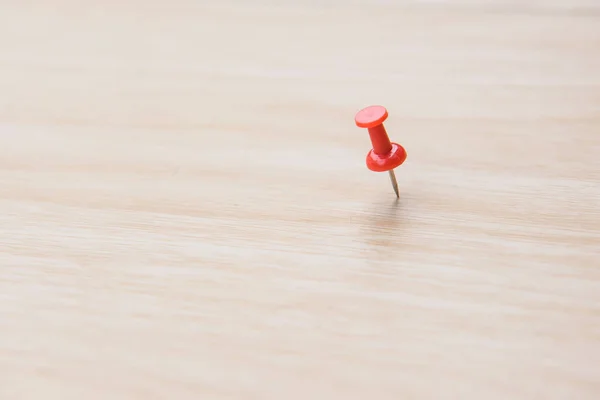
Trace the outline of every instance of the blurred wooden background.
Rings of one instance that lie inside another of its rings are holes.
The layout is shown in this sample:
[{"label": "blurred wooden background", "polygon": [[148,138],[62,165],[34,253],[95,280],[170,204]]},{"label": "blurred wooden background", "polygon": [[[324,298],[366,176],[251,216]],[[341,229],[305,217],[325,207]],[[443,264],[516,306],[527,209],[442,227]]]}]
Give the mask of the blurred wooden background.
[{"label": "blurred wooden background", "polygon": [[[0,0],[0,398],[4,400],[159,399],[390,399],[599,399],[600,392],[600,2],[596,1],[224,1],[210,0],[34,1]],[[367,132],[354,126],[354,112],[370,104],[383,104],[391,113],[386,125],[392,139],[407,147],[408,161],[397,170],[402,198],[396,203],[387,175],[368,171],[363,160],[370,147]]]}]

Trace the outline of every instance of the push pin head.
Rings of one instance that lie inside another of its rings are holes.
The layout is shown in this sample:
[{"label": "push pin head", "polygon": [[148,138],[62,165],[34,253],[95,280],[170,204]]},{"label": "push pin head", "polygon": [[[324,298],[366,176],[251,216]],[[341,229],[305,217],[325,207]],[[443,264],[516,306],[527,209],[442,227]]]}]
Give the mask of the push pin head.
[{"label": "push pin head", "polygon": [[355,122],[358,127],[367,128],[373,147],[368,153],[366,159],[367,167],[371,170],[377,172],[389,171],[393,186],[398,198],[399,194],[395,175],[393,170],[404,162],[407,156],[405,149],[399,144],[391,142],[383,125],[388,116],[387,110],[381,106],[370,106],[359,111],[355,117]]}]

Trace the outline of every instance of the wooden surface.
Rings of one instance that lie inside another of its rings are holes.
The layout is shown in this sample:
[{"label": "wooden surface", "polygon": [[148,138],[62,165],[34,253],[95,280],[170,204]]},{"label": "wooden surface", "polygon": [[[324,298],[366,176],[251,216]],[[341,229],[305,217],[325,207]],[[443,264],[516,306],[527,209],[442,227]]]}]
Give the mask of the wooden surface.
[{"label": "wooden surface", "polygon": [[[110,1],[104,2],[3,0],[0,15],[0,394],[1,400],[190,399],[478,399],[598,399],[600,395],[600,5],[595,1],[465,1],[461,2],[355,1]],[[369,104],[383,104],[389,109],[388,132],[409,151],[406,163],[397,170],[402,198],[396,203],[387,175],[368,171],[363,160],[370,147],[367,132],[354,126],[354,112]]]}]

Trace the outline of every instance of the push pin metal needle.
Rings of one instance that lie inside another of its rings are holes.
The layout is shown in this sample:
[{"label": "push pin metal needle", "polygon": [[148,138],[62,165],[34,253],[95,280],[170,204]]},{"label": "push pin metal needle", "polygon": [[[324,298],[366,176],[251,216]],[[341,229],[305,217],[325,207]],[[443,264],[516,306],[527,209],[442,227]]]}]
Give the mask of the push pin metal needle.
[{"label": "push pin metal needle", "polygon": [[399,199],[399,190],[397,181],[394,170],[392,169],[388,171],[393,188],[396,195]]},{"label": "push pin metal needle", "polygon": [[405,150],[401,145],[391,142],[383,125],[388,116],[387,110],[381,106],[370,106],[359,111],[355,117],[355,122],[358,127],[367,128],[373,148],[368,152],[366,160],[367,167],[371,170],[377,172],[383,172],[388,171],[395,194],[399,198],[399,191],[394,169],[399,166],[406,160],[407,154]]}]

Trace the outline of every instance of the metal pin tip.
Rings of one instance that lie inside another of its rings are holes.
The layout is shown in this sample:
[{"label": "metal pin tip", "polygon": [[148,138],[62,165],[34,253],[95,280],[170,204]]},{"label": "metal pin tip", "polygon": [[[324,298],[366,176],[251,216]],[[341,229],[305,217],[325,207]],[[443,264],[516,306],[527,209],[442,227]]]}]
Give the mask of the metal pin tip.
[{"label": "metal pin tip", "polygon": [[389,174],[392,185],[397,198],[399,198],[399,192],[398,185],[394,171],[395,170],[389,170]]}]

